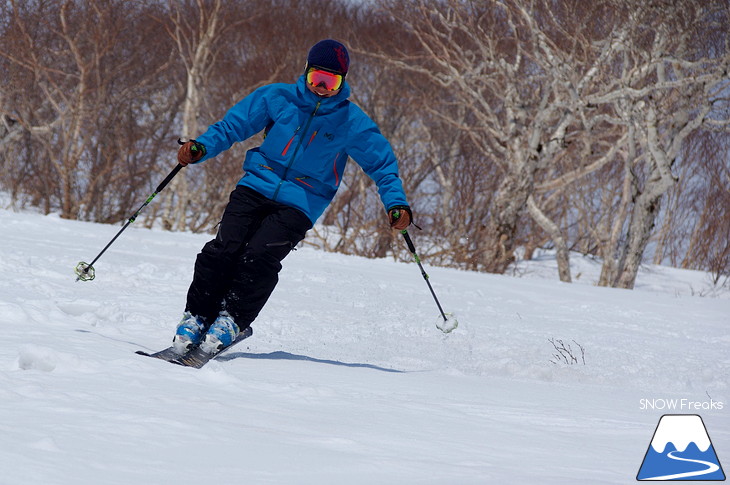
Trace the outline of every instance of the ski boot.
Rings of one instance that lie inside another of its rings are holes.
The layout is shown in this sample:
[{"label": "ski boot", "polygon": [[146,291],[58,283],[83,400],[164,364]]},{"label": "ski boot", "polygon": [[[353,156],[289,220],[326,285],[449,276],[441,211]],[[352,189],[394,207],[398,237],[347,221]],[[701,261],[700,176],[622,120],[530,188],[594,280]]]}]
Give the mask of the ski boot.
[{"label": "ski boot", "polygon": [[210,328],[200,344],[200,349],[207,353],[213,353],[219,351],[232,344],[240,332],[239,328],[230,315],[226,311],[222,311]]},{"label": "ski boot", "polygon": [[205,324],[200,318],[193,315],[189,312],[185,312],[182,319],[177,327],[172,346],[175,352],[182,355],[189,351],[195,345],[199,344],[204,336]]}]

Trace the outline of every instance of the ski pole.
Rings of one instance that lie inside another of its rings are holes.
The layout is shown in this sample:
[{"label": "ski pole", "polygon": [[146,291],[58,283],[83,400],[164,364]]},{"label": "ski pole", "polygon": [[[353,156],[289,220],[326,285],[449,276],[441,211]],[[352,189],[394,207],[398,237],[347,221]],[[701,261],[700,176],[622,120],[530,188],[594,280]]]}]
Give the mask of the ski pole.
[{"label": "ski pole", "polygon": [[411,252],[432,295],[440,312],[443,322],[439,321],[436,325],[442,332],[449,333],[458,327],[458,322],[452,314],[446,314],[443,309],[436,295],[430,282],[430,278],[423,267],[421,260],[416,251],[415,246],[408,232],[405,229],[401,231],[410,252]]},{"label": "ski pole", "polygon": [[95,273],[94,264],[126,229],[130,224],[134,222],[143,209],[154,199],[157,194],[163,190],[166,186],[184,166],[179,163],[165,178],[156,189],[139,208],[128,220],[115,236],[111,240],[93,260],[91,263],[79,262],[75,268],[75,272],[77,276],[76,282],[80,281],[92,281],[95,277]]}]

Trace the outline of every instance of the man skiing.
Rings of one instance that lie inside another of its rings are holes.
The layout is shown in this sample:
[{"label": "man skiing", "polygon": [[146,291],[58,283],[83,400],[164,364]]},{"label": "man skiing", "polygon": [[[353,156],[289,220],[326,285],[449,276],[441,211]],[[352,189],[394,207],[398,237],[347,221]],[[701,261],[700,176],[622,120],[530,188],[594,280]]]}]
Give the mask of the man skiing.
[{"label": "man skiing", "polygon": [[406,229],[413,217],[399,177],[397,161],[390,145],[372,120],[358,107],[349,101],[350,88],[345,80],[349,67],[349,55],[345,45],[328,38],[317,43],[309,50],[305,72],[295,84],[276,83],[259,88],[232,107],[222,120],[210,126],[204,134],[181,145],[177,160],[184,166],[209,159],[264,130],[264,143],[247,152],[243,166],[245,173],[230,196],[215,238],[205,245],[196,258],[193,280],[188,291],[185,312],[172,341],[175,352],[182,354],[197,344],[206,352],[212,353],[230,345],[240,333],[253,322],[276,286],[282,260],[298,244],[331,202],[341,182],[348,156],[353,158],[375,182],[391,226],[397,230]]}]

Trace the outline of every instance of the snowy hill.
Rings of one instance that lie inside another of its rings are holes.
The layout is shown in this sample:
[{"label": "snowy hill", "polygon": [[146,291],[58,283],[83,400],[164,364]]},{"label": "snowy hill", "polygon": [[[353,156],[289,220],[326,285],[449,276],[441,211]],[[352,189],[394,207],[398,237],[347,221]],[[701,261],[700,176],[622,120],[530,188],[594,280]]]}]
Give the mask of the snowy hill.
[{"label": "snowy hill", "polygon": [[[287,257],[279,286],[254,326],[254,336],[199,371],[135,355],[135,349],[156,350],[168,345],[182,309],[195,255],[209,236],[151,231],[131,226],[96,265],[97,279],[74,283],[73,268],[79,260],[90,261],[119,228],[0,210],[0,325],[7,339],[0,350],[0,484],[236,484],[632,484],[662,413],[701,414],[720,460],[730,464],[730,297],[698,298],[707,279],[700,273],[655,267],[641,273],[634,292],[594,287],[598,264],[575,257],[576,285],[560,284],[549,257],[518,266],[519,278],[426,267],[445,310],[456,313],[460,327],[448,336],[434,328],[439,314],[416,265],[322,253],[305,247]],[[562,364],[551,341],[569,344],[579,363]]]}]

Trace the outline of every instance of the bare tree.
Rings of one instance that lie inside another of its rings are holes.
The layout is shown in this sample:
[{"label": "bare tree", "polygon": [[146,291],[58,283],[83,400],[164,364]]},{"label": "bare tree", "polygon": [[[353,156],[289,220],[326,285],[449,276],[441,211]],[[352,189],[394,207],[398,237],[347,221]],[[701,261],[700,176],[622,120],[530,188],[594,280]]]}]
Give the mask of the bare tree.
[{"label": "bare tree", "polygon": [[[401,175],[419,224],[425,228],[418,250],[432,263],[504,273],[522,246],[526,258],[539,246],[556,249],[560,280],[571,281],[569,250],[578,250],[604,260],[599,284],[632,288],[641,262],[654,251],[654,261],[711,271],[721,286],[730,266],[727,156],[730,137],[729,42],[730,7],[725,0],[682,2],[643,0],[429,0],[361,2],[305,0],[123,2],[118,0],[20,2],[7,0],[0,7],[0,151],[1,187],[17,205],[34,205],[65,217],[118,222],[170,167],[179,137],[194,137],[254,88],[273,82],[291,82],[301,75],[306,48],[324,36],[340,39],[351,47],[353,100],[368,112],[391,142],[400,161]],[[373,257],[409,257],[387,225],[371,181],[354,163],[349,165],[338,195],[307,241],[326,249]],[[256,136],[175,179],[179,185],[146,213],[145,224],[192,231],[212,231],[240,172],[245,150],[260,142]]]},{"label": "bare tree", "polygon": [[[208,95],[210,81],[221,53],[226,50],[226,34],[240,28],[244,21],[231,15],[231,9],[225,8],[222,0],[200,0],[178,1],[168,0],[165,12],[151,17],[162,26],[175,47],[179,62],[185,72],[183,92],[182,115],[180,135],[183,139],[193,138],[199,131],[198,119],[201,113],[202,99]],[[164,199],[165,211],[162,217],[163,226],[173,230],[188,230],[189,207],[195,202],[194,195],[187,177],[183,176],[174,179]]]},{"label": "bare tree", "polygon": [[419,44],[420,53],[401,51],[394,65],[420,75],[452,95],[462,110],[446,109],[439,103],[431,112],[467,133],[470,142],[500,170],[500,184],[487,209],[472,206],[470,210],[481,215],[479,240],[481,269],[502,272],[513,258],[519,223],[526,209],[558,249],[561,280],[570,281],[566,232],[552,217],[551,212],[565,214],[554,202],[587,177],[616,164],[621,197],[604,197],[612,213],[592,228],[605,261],[601,283],[631,288],[651,234],[663,194],[677,183],[670,170],[685,139],[703,124],[718,128],[726,125],[713,108],[727,91],[725,38],[719,26],[727,23],[727,6],[721,2],[687,5],[663,2],[603,1],[593,3],[532,1],[475,2],[420,0],[406,6],[394,1],[382,3]]},{"label": "bare tree", "polygon": [[[617,118],[615,124],[627,126],[623,201],[622,211],[628,217],[627,222],[618,217],[603,253],[604,266],[600,284],[632,288],[665,194],[678,183],[672,169],[686,139],[703,125],[715,127],[726,126],[727,120],[717,118],[716,104],[727,95],[728,81],[726,76],[730,54],[726,47],[727,37],[720,32],[728,14],[728,6],[723,2],[705,2],[701,4],[678,4],[658,2],[639,2],[628,12],[626,41],[611,57],[611,65],[615,67],[614,80],[586,98],[593,105],[610,105]],[[715,42],[709,47],[704,41]]]},{"label": "bare tree", "polygon": [[0,103],[0,114],[11,128],[4,140],[18,140],[21,132],[23,144],[11,144],[11,149],[2,151],[4,157],[28,161],[23,178],[18,180],[35,203],[48,211],[56,208],[64,218],[96,218],[102,220],[117,218],[123,207],[114,201],[116,194],[110,188],[140,176],[145,168],[139,160],[140,153],[132,148],[140,134],[140,124],[131,113],[144,108],[146,101],[139,96],[153,85],[165,62],[155,63],[161,59],[147,54],[156,50],[141,47],[152,38],[150,29],[141,26],[130,29],[141,7],[114,0],[79,2],[55,0],[32,5],[14,1],[1,3],[2,17],[9,20],[3,33],[0,57],[10,82],[3,87]]},{"label": "bare tree", "polygon": [[654,263],[668,263],[677,267],[710,271],[713,285],[720,288],[727,283],[730,276],[730,167],[726,161],[730,145],[729,138],[725,133],[702,132],[689,137],[678,162],[680,183],[669,193],[670,199],[663,213],[662,229],[658,235]]},{"label": "bare tree", "polygon": [[589,48],[596,36],[583,35],[601,11],[601,6],[586,7],[583,2],[570,2],[556,12],[554,2],[540,1],[471,2],[419,0],[406,6],[396,2],[385,2],[387,9],[405,25],[409,32],[420,44],[419,56],[402,52],[395,64],[405,70],[416,72],[448,93],[451,104],[436,104],[431,113],[465,133],[469,141],[483,157],[475,163],[495,164],[499,174],[499,184],[487,207],[469,207],[480,216],[475,222],[480,229],[477,239],[479,267],[488,271],[503,272],[514,258],[520,221],[527,211],[553,240],[558,249],[561,280],[570,281],[567,241],[562,230],[540,206],[534,195],[540,183],[543,191],[559,189],[606,163],[611,156],[597,152],[594,144],[591,156],[572,161],[580,165],[570,167],[571,174],[555,170],[556,161],[563,157],[570,144],[577,142],[600,123],[591,119],[582,96],[592,87],[605,56],[603,51]]}]

